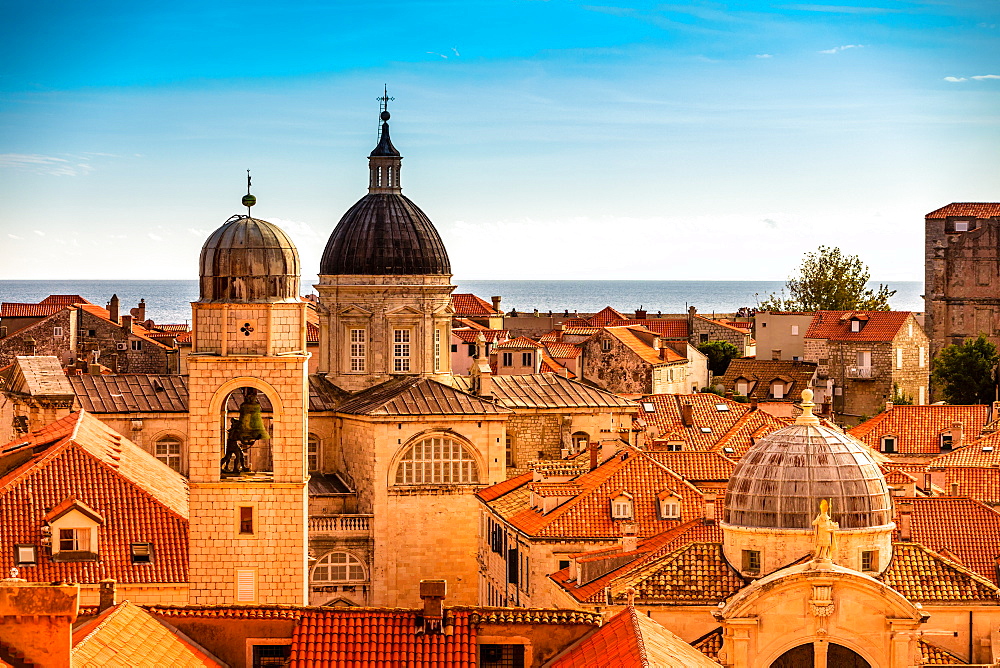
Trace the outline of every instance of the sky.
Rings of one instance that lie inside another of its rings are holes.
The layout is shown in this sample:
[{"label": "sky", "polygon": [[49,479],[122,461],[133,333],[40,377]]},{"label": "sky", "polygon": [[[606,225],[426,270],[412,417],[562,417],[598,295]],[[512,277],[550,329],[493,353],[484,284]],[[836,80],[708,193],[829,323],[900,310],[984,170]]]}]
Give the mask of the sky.
[{"label": "sky", "polygon": [[315,274],[327,238],[343,213],[367,191],[367,156],[376,143],[380,94],[389,86],[392,140],[403,156],[402,191],[427,213],[443,237],[457,279],[783,280],[793,273],[804,253],[824,244],[862,257],[877,280],[923,280],[923,215],[952,201],[997,201],[1000,196],[1000,6],[995,0],[836,0],[836,4],[755,1],[670,3],[552,0],[329,2],[67,2],[3,0],[5,19],[0,25],[0,279],[195,279],[201,243],[240,207],[249,168],[258,202],[252,213],[285,228],[300,250],[304,274]]}]

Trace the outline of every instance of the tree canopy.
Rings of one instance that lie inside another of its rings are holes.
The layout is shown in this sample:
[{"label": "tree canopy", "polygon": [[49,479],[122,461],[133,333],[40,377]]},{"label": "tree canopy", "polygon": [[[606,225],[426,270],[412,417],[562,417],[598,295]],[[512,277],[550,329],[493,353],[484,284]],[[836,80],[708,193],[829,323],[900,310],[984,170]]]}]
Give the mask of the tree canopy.
[{"label": "tree canopy", "polygon": [[836,247],[819,246],[816,251],[806,253],[799,268],[797,276],[789,278],[781,294],[771,293],[759,306],[757,311],[878,310],[884,311],[891,310],[888,299],[897,292],[880,283],[877,292],[866,287],[871,275],[868,268],[857,255],[845,255]]},{"label": "tree canopy", "polygon": [[967,339],[964,343],[950,345],[942,349],[934,361],[933,381],[938,384],[945,400],[952,404],[983,404],[991,402],[995,396],[996,386],[995,371],[1000,360],[996,346],[987,340],[985,335],[981,334],[975,339]]},{"label": "tree canopy", "polygon": [[735,357],[739,355],[739,349],[734,345],[728,342],[719,340],[709,341],[698,346],[698,350],[703,353],[708,357],[708,366],[713,375],[719,376],[723,375],[728,367],[731,360]]}]

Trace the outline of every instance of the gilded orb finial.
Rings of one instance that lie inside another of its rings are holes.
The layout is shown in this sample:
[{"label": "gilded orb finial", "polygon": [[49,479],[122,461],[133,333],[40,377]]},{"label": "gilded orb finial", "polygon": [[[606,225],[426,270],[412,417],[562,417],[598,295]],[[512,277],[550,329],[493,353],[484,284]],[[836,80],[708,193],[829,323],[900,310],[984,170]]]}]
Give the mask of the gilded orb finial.
[{"label": "gilded orb finial", "polygon": [[247,194],[243,196],[242,200],[242,204],[246,207],[248,211],[247,216],[250,217],[250,207],[256,204],[256,197],[250,194],[251,182],[251,178],[250,171],[248,168],[247,173]]},{"label": "gilded orb finial", "polygon": [[802,412],[796,419],[795,424],[802,425],[819,425],[820,421],[813,413],[814,404],[813,401],[814,392],[809,389],[804,389],[801,394],[802,400],[801,404]]}]

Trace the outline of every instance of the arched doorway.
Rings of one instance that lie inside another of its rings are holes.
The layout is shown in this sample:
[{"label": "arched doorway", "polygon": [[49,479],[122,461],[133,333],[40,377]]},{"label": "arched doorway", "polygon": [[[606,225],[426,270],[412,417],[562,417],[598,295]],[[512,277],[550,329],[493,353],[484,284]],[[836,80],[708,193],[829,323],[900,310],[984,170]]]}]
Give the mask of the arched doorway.
[{"label": "arched doorway", "polygon": [[[788,650],[772,663],[770,668],[812,668],[815,664],[815,651],[813,643],[807,643]],[[858,654],[849,648],[829,642],[826,663],[827,668],[871,668],[870,664]]]}]

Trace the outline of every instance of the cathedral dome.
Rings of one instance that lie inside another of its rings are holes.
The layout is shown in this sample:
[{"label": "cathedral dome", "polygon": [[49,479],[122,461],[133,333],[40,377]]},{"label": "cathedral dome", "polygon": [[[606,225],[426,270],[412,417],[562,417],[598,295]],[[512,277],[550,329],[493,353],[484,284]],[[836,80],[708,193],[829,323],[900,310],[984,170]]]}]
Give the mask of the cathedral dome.
[{"label": "cathedral dome", "polygon": [[347,211],[331,234],[321,259],[319,275],[451,275],[450,262],[443,243],[433,224],[423,211],[401,193],[400,178],[402,158],[391,142],[388,123],[390,113],[383,109],[381,115],[382,125],[378,144],[369,156],[369,193]]},{"label": "cathedral dome", "polygon": [[236,214],[210,235],[202,247],[200,259],[200,303],[261,303],[290,302],[299,300],[300,265],[297,250],[290,238],[278,227],[266,221]]},{"label": "cathedral dome", "polygon": [[823,426],[811,413],[811,391],[802,406],[807,409],[794,424],[773,432],[755,444],[739,462],[727,486],[725,505],[725,523],[750,528],[811,529],[822,499],[830,500],[830,516],[843,530],[883,527],[892,523],[892,504],[888,487],[878,465],[870,455],[867,446],[840,431]]}]

